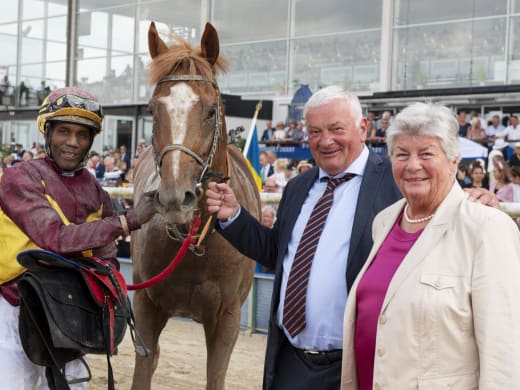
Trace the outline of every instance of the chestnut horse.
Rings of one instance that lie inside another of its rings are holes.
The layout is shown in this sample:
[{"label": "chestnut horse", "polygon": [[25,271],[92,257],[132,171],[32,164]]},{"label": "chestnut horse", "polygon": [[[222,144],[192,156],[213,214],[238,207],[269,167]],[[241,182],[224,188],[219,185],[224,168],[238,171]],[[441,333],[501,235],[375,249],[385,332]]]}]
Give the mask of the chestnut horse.
[{"label": "chestnut horse", "polygon": [[[244,158],[238,148],[228,145],[223,106],[216,80],[216,71],[225,70],[225,60],[219,56],[219,42],[216,30],[208,23],[203,34],[200,47],[193,48],[179,37],[176,45],[168,47],[159,35],[153,22],[148,31],[149,52],[152,58],[150,80],[156,86],[149,104],[153,119],[153,142],[139,158],[134,181],[134,198],[136,203],[145,192],[157,190],[156,202],[159,212],[154,218],[132,234],[131,249],[134,271],[134,283],[145,281],[157,274],[166,267],[177,252],[192,217],[196,212],[200,215],[203,227],[209,219],[202,194],[209,180],[228,180],[242,205],[258,218],[260,211],[259,194]],[[171,316],[182,316],[201,323],[204,328],[207,352],[207,389],[223,389],[230,356],[239,332],[241,306],[248,294],[253,279],[254,262],[241,254],[217,233],[212,233],[210,229],[201,254],[196,251],[188,251],[181,263],[168,278],[151,287],[136,292],[134,298],[136,325],[151,353],[149,357],[136,356],[132,389],[150,389],[152,375],[158,361],[160,333]]]}]

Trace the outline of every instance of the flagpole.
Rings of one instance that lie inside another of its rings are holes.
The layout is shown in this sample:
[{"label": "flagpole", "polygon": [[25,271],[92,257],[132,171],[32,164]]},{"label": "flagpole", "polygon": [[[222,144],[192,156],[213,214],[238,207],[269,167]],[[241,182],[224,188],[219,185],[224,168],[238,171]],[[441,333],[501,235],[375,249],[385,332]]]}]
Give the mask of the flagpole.
[{"label": "flagpole", "polygon": [[262,101],[259,101],[256,105],[256,107],[255,112],[253,117],[248,135],[243,149],[243,156],[247,156],[248,151],[251,143],[254,132],[254,128],[256,124],[258,114],[262,107]]}]

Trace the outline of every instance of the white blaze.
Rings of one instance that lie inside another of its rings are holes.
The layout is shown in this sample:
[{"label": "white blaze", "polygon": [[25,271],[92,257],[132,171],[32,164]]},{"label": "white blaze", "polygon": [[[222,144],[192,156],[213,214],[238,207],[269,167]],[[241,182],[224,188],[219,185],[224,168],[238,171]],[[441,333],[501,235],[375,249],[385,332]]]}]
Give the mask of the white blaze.
[{"label": "white blaze", "polygon": [[[159,98],[159,102],[165,106],[169,114],[170,118],[172,137],[172,143],[184,145],[186,137],[188,136],[188,117],[190,112],[194,105],[198,102],[199,98],[193,91],[189,85],[183,82],[176,84],[170,88],[170,95]],[[180,161],[181,151],[172,151],[173,167],[172,177],[177,177],[180,173]]]}]

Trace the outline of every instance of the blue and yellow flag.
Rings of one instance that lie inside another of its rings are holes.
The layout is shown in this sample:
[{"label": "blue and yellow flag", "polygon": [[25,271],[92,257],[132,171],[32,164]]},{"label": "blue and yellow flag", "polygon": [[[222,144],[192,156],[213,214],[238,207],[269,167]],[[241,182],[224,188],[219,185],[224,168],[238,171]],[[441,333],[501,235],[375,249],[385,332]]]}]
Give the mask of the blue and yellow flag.
[{"label": "blue and yellow flag", "polygon": [[259,102],[256,107],[255,113],[253,118],[252,125],[245,144],[244,148],[243,153],[246,158],[250,170],[257,185],[258,190],[261,191],[262,187],[262,181],[260,175],[260,163],[259,159],[260,151],[258,139],[258,135],[256,123],[258,113],[261,108],[261,102]]}]

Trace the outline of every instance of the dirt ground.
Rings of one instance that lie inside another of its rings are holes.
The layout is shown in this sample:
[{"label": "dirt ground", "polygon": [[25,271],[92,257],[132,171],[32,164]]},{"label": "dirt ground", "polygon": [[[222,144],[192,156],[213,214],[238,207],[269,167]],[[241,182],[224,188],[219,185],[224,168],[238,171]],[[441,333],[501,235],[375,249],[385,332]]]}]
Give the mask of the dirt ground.
[{"label": "dirt ground", "polygon": [[[152,380],[152,386],[153,390],[190,389],[204,389],[206,378],[205,365],[206,353],[202,326],[189,320],[177,319],[171,319],[160,337],[161,354],[159,365]],[[239,336],[232,355],[226,378],[226,388],[234,390],[249,390],[261,388],[266,340],[266,335],[241,332]],[[134,352],[129,331],[127,331],[125,338],[119,347],[119,354],[111,358],[117,390],[130,389],[132,379],[134,362]],[[89,355],[88,360],[92,373],[92,379],[88,386],[88,390],[107,390],[107,364],[105,355]]]}]

